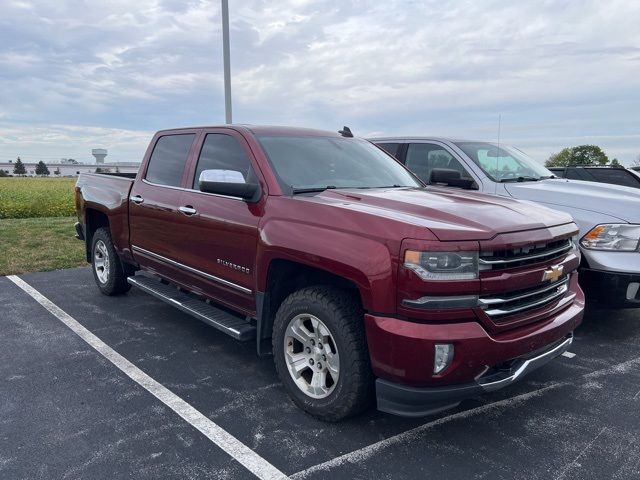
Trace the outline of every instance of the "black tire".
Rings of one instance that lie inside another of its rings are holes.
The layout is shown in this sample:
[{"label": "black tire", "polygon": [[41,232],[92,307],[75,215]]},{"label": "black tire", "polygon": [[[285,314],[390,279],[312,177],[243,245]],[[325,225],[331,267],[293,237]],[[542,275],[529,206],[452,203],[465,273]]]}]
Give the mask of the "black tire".
[{"label": "black tire", "polygon": [[[328,286],[317,286],[304,288],[289,295],[281,304],[275,317],[272,340],[276,370],[289,395],[297,406],[311,415],[323,421],[335,422],[362,412],[371,406],[374,395],[374,379],[371,369],[364,328],[363,310],[356,298],[349,292]],[[303,391],[292,377],[287,366],[285,341],[287,328],[297,316],[308,314],[317,317],[329,330],[339,354],[339,375],[332,391],[324,398],[313,398]]]},{"label": "black tire", "polygon": [[[133,267],[121,261],[117,254],[112,241],[110,233],[108,228],[102,227],[96,230],[92,237],[91,251],[92,269],[95,281],[98,287],[103,294],[111,296],[127,292],[131,287],[126,278],[134,273]],[[106,252],[108,260],[101,269],[96,267],[96,263],[100,262],[96,248],[100,242],[100,247],[104,246],[104,251]]]}]

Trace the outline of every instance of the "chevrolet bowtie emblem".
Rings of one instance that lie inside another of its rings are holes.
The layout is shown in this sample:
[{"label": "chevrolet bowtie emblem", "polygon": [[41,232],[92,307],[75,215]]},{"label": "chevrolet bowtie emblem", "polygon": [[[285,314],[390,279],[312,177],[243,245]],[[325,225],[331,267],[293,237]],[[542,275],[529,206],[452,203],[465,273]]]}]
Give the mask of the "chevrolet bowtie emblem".
[{"label": "chevrolet bowtie emblem", "polygon": [[563,266],[561,265],[556,265],[551,267],[550,268],[550,269],[544,271],[542,280],[545,281],[547,280],[554,281],[558,280],[562,275],[563,273]]}]

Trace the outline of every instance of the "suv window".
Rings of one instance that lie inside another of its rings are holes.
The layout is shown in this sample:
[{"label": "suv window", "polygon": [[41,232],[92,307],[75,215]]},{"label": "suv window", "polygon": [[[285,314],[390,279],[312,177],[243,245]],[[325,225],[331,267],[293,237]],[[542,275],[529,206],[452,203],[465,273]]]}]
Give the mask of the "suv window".
[{"label": "suv window", "polygon": [[253,173],[250,160],[242,147],[234,136],[223,134],[207,134],[200,153],[193,181],[193,188],[199,190],[198,183],[201,171],[212,169],[231,170],[241,172],[247,182],[251,181],[250,177],[253,177]]},{"label": "suv window", "polygon": [[430,183],[431,171],[436,168],[443,169],[451,169],[459,171],[462,178],[471,178],[466,170],[459,161],[455,158],[443,147],[435,144],[423,143],[409,144],[406,157],[406,167],[418,176],[424,183]]},{"label": "suv window", "polygon": [[398,143],[376,143],[377,147],[378,146],[394,157],[397,158],[397,154],[399,149],[400,144]]},{"label": "suv window", "polygon": [[189,150],[196,134],[177,134],[175,135],[168,135],[160,137],[157,141],[150,159],[145,178],[150,182],[163,185],[172,186],[180,186]]},{"label": "suv window", "polygon": [[624,186],[635,187],[640,187],[640,180],[636,178],[633,174],[625,170],[621,169],[592,168],[588,171],[598,182],[615,184]]}]

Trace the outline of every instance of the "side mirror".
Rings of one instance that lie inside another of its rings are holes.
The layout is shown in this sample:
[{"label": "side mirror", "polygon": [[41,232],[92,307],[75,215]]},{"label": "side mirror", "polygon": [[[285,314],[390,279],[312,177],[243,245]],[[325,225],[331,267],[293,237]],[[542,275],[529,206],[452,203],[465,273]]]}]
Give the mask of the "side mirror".
[{"label": "side mirror", "polygon": [[212,169],[208,170],[204,170],[200,173],[199,180],[199,187],[201,191],[216,194],[241,198],[248,202],[255,202],[259,199],[260,193],[260,186],[256,183],[246,183],[244,176],[240,172],[231,170]]},{"label": "side mirror", "polygon": [[434,168],[430,174],[430,184],[441,184],[468,189],[478,189],[478,188],[474,180],[469,178],[462,178],[459,170]]}]

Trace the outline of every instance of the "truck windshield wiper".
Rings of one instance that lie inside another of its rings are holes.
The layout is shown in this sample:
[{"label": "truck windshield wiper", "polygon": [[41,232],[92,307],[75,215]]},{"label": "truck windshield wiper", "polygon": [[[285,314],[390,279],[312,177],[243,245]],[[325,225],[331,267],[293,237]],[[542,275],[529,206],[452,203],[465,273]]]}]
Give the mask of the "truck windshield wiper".
[{"label": "truck windshield wiper", "polygon": [[327,186],[321,187],[297,188],[293,188],[293,194],[310,193],[322,192],[328,189],[336,189],[336,187],[331,185]]},{"label": "truck windshield wiper", "polygon": [[504,178],[500,180],[501,183],[514,182],[534,181],[538,181],[542,178],[538,177],[524,176],[518,176],[520,177],[508,178]]}]

